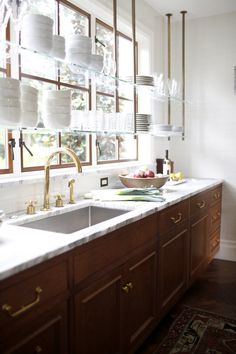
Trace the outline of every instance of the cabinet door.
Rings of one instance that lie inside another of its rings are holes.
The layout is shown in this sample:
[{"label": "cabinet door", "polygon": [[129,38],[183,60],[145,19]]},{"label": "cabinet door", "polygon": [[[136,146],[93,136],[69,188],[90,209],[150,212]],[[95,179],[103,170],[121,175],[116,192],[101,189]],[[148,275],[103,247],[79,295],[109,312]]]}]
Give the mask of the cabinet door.
[{"label": "cabinet door", "polygon": [[14,329],[14,325],[4,333],[4,342],[0,344],[0,352],[3,354],[35,354],[39,353],[52,354],[64,354],[68,353],[67,342],[67,305],[63,303],[59,306],[45,315],[43,313],[38,320],[31,321],[33,323],[26,322],[23,329],[18,330],[15,334]]},{"label": "cabinet door", "polygon": [[207,263],[207,252],[208,232],[208,228],[207,226],[208,216],[204,214],[201,218],[196,220],[191,223],[190,236],[190,280],[189,278],[190,285],[194,281],[197,276],[201,273]]},{"label": "cabinet door", "polygon": [[187,276],[188,254],[188,231],[187,226],[186,228],[182,228],[177,232],[173,233],[170,235],[165,235],[161,240],[160,252],[159,275],[158,288],[159,286],[159,294],[158,298],[160,314],[162,318],[166,312],[174,305],[186,289]]},{"label": "cabinet door", "polygon": [[155,322],[156,306],[156,265],[157,259],[156,250],[151,251],[149,250],[140,254],[130,262],[128,268],[126,269],[124,281],[122,287],[122,304],[123,316],[122,330],[124,342],[123,341],[124,346],[123,353],[129,353],[130,349],[136,348],[139,343],[150,333],[150,329]]},{"label": "cabinet door", "polygon": [[75,338],[76,354],[96,354],[100,353],[105,354],[116,354],[120,353],[120,346],[121,306],[120,302],[121,282],[121,274],[118,270],[115,272],[110,274],[83,290],[75,296]]}]

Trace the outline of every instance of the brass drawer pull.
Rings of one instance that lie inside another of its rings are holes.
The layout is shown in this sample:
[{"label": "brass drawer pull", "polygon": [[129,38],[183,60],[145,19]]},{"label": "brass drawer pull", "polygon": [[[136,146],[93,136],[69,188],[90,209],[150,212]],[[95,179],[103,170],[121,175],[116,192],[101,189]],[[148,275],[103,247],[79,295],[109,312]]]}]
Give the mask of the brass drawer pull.
[{"label": "brass drawer pull", "polygon": [[212,220],[213,222],[218,220],[220,217],[220,212],[217,212],[217,214],[213,216],[212,215]]},{"label": "brass drawer pull", "polygon": [[34,352],[37,353],[42,353],[43,351],[43,350],[38,344],[35,348]]},{"label": "brass drawer pull", "polygon": [[216,192],[215,194],[214,192],[214,199],[216,200],[220,198],[220,192]]},{"label": "brass drawer pull", "polygon": [[129,289],[128,285],[126,285],[122,287],[122,289],[125,293],[129,293]]},{"label": "brass drawer pull", "polygon": [[176,219],[176,217],[172,217],[170,218],[173,223],[176,224],[180,222],[181,222],[182,218],[182,213],[178,213],[177,215],[178,215]]},{"label": "brass drawer pull", "polygon": [[200,209],[204,208],[206,205],[206,203],[204,199],[203,201],[199,202],[196,204],[199,208]]},{"label": "brass drawer pull", "polygon": [[128,283],[127,284],[128,287],[132,292],[133,288],[133,284],[134,283],[130,282]]},{"label": "brass drawer pull", "polygon": [[22,307],[18,310],[14,312],[13,311],[12,306],[7,304],[2,305],[2,310],[6,312],[11,317],[16,317],[25,312],[40,302],[40,294],[42,291],[42,290],[38,285],[35,290],[36,296],[35,300],[33,302],[26,305],[20,306]]}]

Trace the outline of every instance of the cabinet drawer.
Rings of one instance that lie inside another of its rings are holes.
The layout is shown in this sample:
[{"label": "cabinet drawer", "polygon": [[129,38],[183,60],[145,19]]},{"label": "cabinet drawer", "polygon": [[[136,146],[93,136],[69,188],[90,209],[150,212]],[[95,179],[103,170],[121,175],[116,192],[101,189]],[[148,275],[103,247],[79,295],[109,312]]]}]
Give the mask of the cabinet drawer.
[{"label": "cabinet drawer", "polygon": [[209,192],[202,192],[190,198],[190,215],[191,217],[197,215],[195,214],[199,214],[206,213],[208,208],[209,202]]},{"label": "cabinet drawer", "polygon": [[220,245],[220,228],[218,228],[213,234],[210,239],[209,244],[209,260],[213,260],[212,259],[215,255],[219,249]]},{"label": "cabinet drawer", "polygon": [[220,226],[221,220],[221,204],[219,201],[218,203],[209,209],[209,234],[210,234]]},{"label": "cabinet drawer", "polygon": [[188,219],[189,209],[189,202],[190,201],[186,200],[184,201],[179,203],[165,210],[160,213],[160,216],[159,231],[161,235],[170,231],[178,225],[179,225]]},{"label": "cabinet drawer", "polygon": [[157,238],[157,213],[147,217],[102,237],[101,238],[90,243],[87,248],[78,253],[74,258],[74,264],[75,282],[76,284],[107,267],[113,263],[121,261],[123,257],[129,256],[137,248],[149,242],[155,242]]},{"label": "cabinet drawer", "polygon": [[217,187],[210,191],[210,205],[212,205],[217,202],[221,200],[222,196],[222,187],[221,185]]},{"label": "cabinet drawer", "polygon": [[0,293],[0,320],[1,326],[7,325],[11,321],[21,318],[25,315],[33,312],[37,307],[37,309],[46,301],[67,290],[68,286],[67,275],[67,264],[64,262],[50,268],[33,276],[23,280],[21,282],[15,283],[7,288],[3,289]]}]

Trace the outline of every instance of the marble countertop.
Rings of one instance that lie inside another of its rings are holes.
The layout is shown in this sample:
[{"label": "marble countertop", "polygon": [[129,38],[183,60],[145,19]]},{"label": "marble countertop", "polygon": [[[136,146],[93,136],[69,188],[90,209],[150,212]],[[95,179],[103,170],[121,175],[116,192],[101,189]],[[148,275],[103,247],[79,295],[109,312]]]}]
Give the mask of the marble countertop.
[{"label": "marble countertop", "polygon": [[[105,202],[89,200],[81,200],[73,205],[67,205],[62,208],[55,208],[48,212],[39,211],[33,215],[25,215],[21,213],[12,218],[12,216],[5,221],[0,229],[0,281],[23,270],[29,268],[46,260],[68,251],[78,246],[95,239],[124,226],[179,202],[196,194],[220,184],[223,180],[215,179],[187,179],[185,183],[174,186],[166,184],[162,189],[165,202],[149,202],[113,201]],[[125,210],[125,213],[108,220],[69,234],[58,233],[29,228],[20,225],[25,223],[64,213],[86,207],[91,205]]]}]

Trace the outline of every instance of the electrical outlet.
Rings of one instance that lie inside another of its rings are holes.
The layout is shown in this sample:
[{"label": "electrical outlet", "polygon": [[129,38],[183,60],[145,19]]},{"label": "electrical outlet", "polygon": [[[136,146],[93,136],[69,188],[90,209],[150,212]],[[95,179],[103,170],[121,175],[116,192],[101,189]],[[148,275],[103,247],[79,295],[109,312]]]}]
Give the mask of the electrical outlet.
[{"label": "electrical outlet", "polygon": [[103,177],[105,178],[101,178],[100,181],[100,187],[104,187],[108,186],[108,177]]}]

